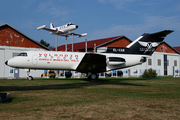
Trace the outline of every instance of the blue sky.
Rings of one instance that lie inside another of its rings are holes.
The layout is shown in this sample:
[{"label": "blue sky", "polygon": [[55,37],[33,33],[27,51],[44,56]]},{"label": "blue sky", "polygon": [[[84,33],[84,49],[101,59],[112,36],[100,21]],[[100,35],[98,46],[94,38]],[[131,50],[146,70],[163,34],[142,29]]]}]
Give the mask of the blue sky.
[{"label": "blue sky", "polygon": [[[5,0],[1,1],[0,8],[0,15],[1,13],[0,21],[0,25],[7,23],[16,29],[25,34],[34,40],[39,41],[42,39],[49,43],[53,46],[55,46],[55,35],[50,35],[48,31],[40,30],[36,30],[36,28],[42,25],[47,25],[48,28],[50,23],[53,23],[55,27],[63,25],[69,22],[72,22],[80,27],[73,32],[78,33],[88,33],[88,36],[81,38],[74,37],[74,42],[83,42],[87,37],[87,40],[92,40],[123,35],[124,35],[133,41],[138,37],[144,33],[150,33],[157,32],[163,30],[174,30],[174,32],[167,36],[165,40],[171,47],[180,46],[180,42],[179,38],[180,34],[180,0]],[[60,36],[58,38],[58,46],[64,44],[65,44],[65,38]],[[71,43],[72,38],[71,35],[68,39],[68,43]]]}]

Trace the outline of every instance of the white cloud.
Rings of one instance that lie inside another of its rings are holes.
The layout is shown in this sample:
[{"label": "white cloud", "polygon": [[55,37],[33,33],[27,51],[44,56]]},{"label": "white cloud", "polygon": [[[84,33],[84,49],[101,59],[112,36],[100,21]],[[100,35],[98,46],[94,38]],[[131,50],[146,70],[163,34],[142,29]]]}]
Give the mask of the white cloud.
[{"label": "white cloud", "polygon": [[117,9],[122,9],[127,7],[128,5],[129,4],[138,0],[99,0],[100,3],[105,3],[103,4],[108,3],[114,4]]},{"label": "white cloud", "polygon": [[61,17],[68,14],[69,12],[62,6],[60,6],[60,3],[56,1],[57,2],[55,2],[51,0],[47,0],[47,1],[44,2],[44,1],[39,4],[38,8],[38,12],[40,12],[44,14],[48,15],[52,18],[56,18]]},{"label": "white cloud", "polygon": [[142,24],[130,25],[116,25],[106,29],[102,30],[98,30],[93,33],[93,39],[100,38],[110,37],[115,36],[124,35],[129,38],[133,40],[140,36],[141,34],[150,32],[157,32],[163,30],[180,30],[179,25],[180,27],[180,22],[178,17],[172,17],[154,16],[150,16],[144,15],[143,20],[144,18],[144,22]]},{"label": "white cloud", "polygon": [[144,16],[144,19],[145,23],[149,28],[156,27],[167,29],[175,29],[180,30],[179,25],[180,27],[180,24],[179,17],[175,16],[166,17],[162,16]]}]

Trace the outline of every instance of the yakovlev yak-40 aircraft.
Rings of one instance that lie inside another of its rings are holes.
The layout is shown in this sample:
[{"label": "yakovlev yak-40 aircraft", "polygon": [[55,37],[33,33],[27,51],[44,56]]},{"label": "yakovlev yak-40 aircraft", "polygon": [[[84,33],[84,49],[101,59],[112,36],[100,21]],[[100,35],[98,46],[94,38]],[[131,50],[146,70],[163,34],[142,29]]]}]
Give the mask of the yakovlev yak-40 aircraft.
[{"label": "yakovlev yak-40 aircraft", "polygon": [[147,57],[151,56],[158,46],[164,39],[164,37],[174,31],[169,30],[165,30],[163,31],[150,34],[146,33],[145,33],[130,44],[128,46],[124,47],[103,47],[101,48],[105,51],[98,53],[94,53],[72,52],[66,52],[44,51],[26,51],[21,53],[17,56],[13,58],[12,58],[5,62],[6,65],[17,68],[32,69],[37,69],[58,70],[69,70],[76,71],[84,73],[88,73],[87,74],[88,79],[98,79],[98,73],[103,72],[119,69],[133,66],[141,64],[145,62],[146,62],[146,57]]},{"label": "yakovlev yak-40 aircraft", "polygon": [[50,29],[45,27],[47,26],[45,25],[43,25],[37,28],[37,30],[38,30],[42,29],[51,32],[49,33],[53,35],[56,34],[61,36],[65,36],[72,35],[72,34],[78,37],[82,37],[87,35],[87,33],[81,34],[69,33],[69,32],[74,30],[78,28],[78,26],[72,23],[68,23],[65,25],[57,27],[53,27],[55,26],[51,23],[50,25]]}]

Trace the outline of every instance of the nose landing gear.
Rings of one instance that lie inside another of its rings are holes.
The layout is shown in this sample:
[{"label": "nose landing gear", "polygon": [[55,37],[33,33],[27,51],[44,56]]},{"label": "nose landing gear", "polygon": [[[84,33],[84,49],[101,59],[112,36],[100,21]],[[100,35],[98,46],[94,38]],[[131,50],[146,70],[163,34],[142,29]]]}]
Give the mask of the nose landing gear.
[{"label": "nose landing gear", "polygon": [[30,68],[27,72],[27,80],[29,80],[29,81],[33,80],[33,77],[28,75],[30,75]]}]

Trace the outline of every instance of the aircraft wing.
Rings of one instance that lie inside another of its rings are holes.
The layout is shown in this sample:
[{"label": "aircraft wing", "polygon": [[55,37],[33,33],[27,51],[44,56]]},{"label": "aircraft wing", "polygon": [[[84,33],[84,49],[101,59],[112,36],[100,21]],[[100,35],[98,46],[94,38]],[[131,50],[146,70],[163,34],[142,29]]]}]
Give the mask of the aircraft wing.
[{"label": "aircraft wing", "polygon": [[84,73],[90,72],[95,73],[103,72],[106,71],[106,57],[107,56],[93,53],[86,53],[84,57],[76,69],[76,71],[78,71]]},{"label": "aircraft wing", "polygon": [[41,26],[36,29],[38,30],[42,29],[53,33],[59,34],[62,34],[63,32],[51,29],[45,27],[47,26],[45,25]]}]

